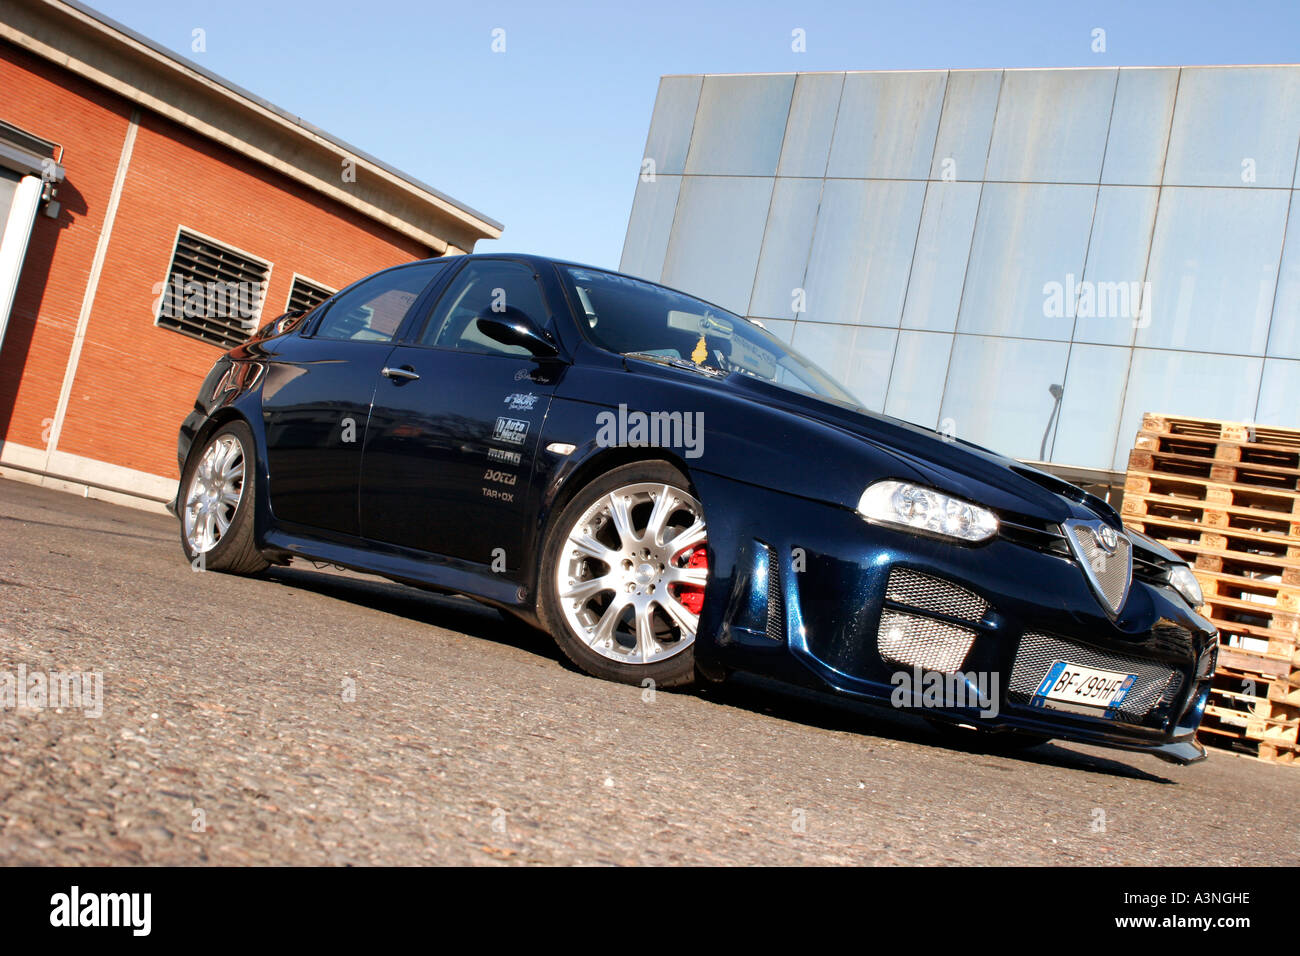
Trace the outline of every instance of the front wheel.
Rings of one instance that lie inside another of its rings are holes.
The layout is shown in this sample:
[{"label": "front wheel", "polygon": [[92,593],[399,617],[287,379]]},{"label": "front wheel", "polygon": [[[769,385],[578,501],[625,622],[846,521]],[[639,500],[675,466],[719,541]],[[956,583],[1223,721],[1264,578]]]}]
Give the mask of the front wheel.
[{"label": "front wheel", "polygon": [[189,457],[183,477],[183,495],[178,504],[182,543],[186,558],[197,568],[241,574],[254,574],[267,568],[269,564],[256,548],[253,534],[255,499],[255,477],[254,438],[248,426],[242,421],[232,421],[218,429],[208,440],[201,453]]},{"label": "front wheel", "polygon": [[707,529],[701,504],[688,489],[690,483],[680,471],[665,462],[639,462],[615,468],[580,490],[556,518],[546,540],[540,587],[540,617],[564,653],[581,669],[600,678],[626,683],[669,687],[687,685],[695,678],[693,649],[708,578]]}]

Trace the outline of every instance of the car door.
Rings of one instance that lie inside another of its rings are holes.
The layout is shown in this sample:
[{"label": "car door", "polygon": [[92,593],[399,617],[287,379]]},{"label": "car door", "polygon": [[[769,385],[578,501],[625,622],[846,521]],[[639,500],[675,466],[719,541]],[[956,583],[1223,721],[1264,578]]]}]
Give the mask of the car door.
[{"label": "car door", "polygon": [[361,529],[367,539],[494,566],[495,571],[518,567],[523,531],[533,512],[528,490],[541,429],[563,362],[533,358],[525,348],[497,343],[478,330],[476,317],[491,310],[517,309],[545,329],[553,312],[533,266],[520,260],[470,259],[447,283],[423,328],[413,329],[409,341],[397,344],[387,362],[404,376],[379,382],[367,431],[361,478]]},{"label": "car door", "polygon": [[322,305],[304,328],[306,333],[280,339],[275,353],[269,358],[262,390],[262,412],[266,439],[270,505],[276,519],[318,530],[353,536],[360,534],[357,501],[364,432],[378,378],[392,348],[394,336],[417,298],[447,267],[445,262],[419,262],[390,269],[359,281]]}]

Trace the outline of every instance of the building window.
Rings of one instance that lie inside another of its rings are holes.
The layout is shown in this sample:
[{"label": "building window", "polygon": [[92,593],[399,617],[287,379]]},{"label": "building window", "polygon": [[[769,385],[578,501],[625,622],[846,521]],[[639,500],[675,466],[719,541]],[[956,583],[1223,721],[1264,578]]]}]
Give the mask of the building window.
[{"label": "building window", "polygon": [[270,270],[269,263],[182,228],[178,234],[170,268],[158,305],[157,325],[226,349],[246,341],[257,327]]},{"label": "building window", "polygon": [[309,312],[332,295],[335,291],[306,279],[295,273],[286,307],[287,312],[299,311]]}]

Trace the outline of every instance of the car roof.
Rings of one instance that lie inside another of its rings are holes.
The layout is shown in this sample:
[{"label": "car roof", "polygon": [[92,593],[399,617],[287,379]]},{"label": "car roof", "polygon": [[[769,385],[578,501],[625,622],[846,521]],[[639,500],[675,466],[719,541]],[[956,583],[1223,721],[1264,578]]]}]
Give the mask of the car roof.
[{"label": "car roof", "polygon": [[689,296],[730,315],[735,315],[752,323],[748,317],[734,312],[727,308],[693,293],[667,285],[645,277],[622,272],[617,269],[529,253],[494,252],[474,253],[453,256],[441,257],[447,259],[512,259],[529,262],[535,265],[546,264],[571,267],[607,273],[641,282],[681,295]]}]

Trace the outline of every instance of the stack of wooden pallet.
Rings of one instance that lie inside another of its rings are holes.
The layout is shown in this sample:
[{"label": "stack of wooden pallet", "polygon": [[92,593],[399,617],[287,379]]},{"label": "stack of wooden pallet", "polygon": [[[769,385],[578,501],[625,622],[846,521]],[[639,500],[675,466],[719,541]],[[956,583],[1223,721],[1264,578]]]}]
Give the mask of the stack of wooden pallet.
[{"label": "stack of wooden pallet", "polygon": [[1295,762],[1300,754],[1300,430],[1147,413],[1130,457],[1122,508],[1126,524],[1157,539],[1190,562],[1206,596],[1201,613],[1219,627],[1221,644],[1218,668],[1202,728],[1202,740],[1249,751],[1268,761]]}]

